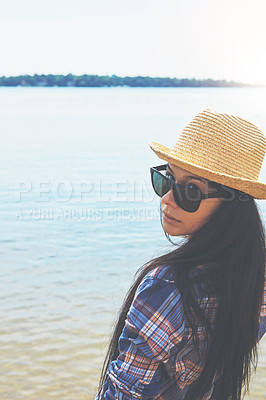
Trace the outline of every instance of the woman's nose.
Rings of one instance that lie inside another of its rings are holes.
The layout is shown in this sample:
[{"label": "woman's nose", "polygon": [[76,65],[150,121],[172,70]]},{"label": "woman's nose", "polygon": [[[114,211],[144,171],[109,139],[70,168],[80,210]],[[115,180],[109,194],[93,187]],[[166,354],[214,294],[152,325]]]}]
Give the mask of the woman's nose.
[{"label": "woman's nose", "polygon": [[176,208],[178,207],[174,199],[173,192],[173,191],[171,188],[162,198],[162,202],[166,204],[170,204],[172,208]]}]

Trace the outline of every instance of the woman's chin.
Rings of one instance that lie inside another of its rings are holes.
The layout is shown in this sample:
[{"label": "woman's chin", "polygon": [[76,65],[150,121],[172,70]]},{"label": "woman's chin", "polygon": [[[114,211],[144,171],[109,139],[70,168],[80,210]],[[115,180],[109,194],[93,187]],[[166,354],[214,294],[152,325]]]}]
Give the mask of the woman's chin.
[{"label": "woman's chin", "polygon": [[180,228],[179,229],[175,227],[171,226],[168,225],[170,224],[164,223],[163,224],[163,228],[165,232],[172,236],[179,236],[184,234]]}]

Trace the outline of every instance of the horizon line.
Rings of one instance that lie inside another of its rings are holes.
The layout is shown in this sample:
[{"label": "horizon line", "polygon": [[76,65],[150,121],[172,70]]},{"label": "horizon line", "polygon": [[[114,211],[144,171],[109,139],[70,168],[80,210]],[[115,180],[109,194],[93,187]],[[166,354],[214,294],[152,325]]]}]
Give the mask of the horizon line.
[{"label": "horizon line", "polygon": [[250,83],[238,82],[233,80],[206,78],[183,78],[141,75],[129,76],[119,76],[115,74],[109,75],[87,74],[76,75],[72,73],[64,74],[51,74],[45,73],[39,74],[36,73],[32,74],[24,74],[7,76],[3,74],[0,78],[0,86],[81,86],[89,87],[112,86],[154,87],[235,87],[263,87],[266,85],[262,83]]}]

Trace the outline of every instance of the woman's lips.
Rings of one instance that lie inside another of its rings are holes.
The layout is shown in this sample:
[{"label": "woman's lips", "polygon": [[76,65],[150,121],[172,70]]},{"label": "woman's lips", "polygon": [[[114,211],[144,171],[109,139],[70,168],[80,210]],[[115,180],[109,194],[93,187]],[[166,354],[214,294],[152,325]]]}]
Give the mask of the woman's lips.
[{"label": "woman's lips", "polygon": [[178,220],[174,218],[173,218],[164,212],[163,211],[163,216],[166,222],[173,223],[178,222],[182,222]]}]

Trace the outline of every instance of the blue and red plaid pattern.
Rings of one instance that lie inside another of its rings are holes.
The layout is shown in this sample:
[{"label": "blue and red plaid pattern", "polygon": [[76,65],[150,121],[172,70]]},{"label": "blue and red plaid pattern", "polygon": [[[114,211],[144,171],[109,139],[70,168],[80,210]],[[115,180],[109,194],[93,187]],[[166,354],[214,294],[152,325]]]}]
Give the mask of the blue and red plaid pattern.
[{"label": "blue and red plaid pattern", "polygon": [[[139,399],[154,400],[184,400],[190,386],[198,377],[202,371],[204,359],[203,355],[206,350],[206,339],[204,330],[198,329],[200,353],[198,353],[192,340],[192,333],[184,312],[181,296],[174,283],[173,276],[167,267],[159,267],[147,274],[137,289],[134,299],[127,315],[124,328],[119,340],[119,357],[110,364],[102,392],[97,395],[95,400],[135,400]],[[199,296],[198,300],[212,324],[214,322],[217,306],[217,299]],[[265,287],[263,304],[261,309],[260,328],[258,340],[262,337],[266,330],[266,289]],[[219,379],[215,379],[209,392],[205,394],[203,400],[215,399],[215,390],[219,384]],[[197,275],[204,267],[199,265],[192,273]],[[200,293],[199,287],[195,286],[195,294]]]}]

